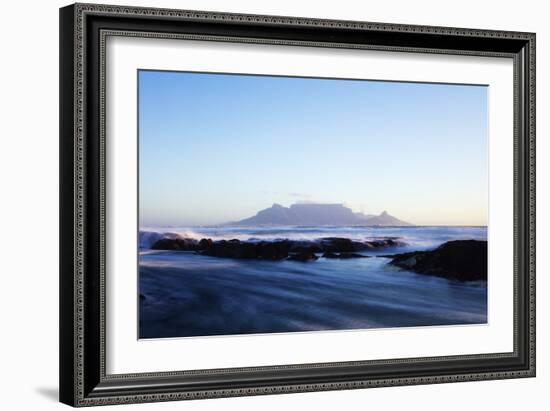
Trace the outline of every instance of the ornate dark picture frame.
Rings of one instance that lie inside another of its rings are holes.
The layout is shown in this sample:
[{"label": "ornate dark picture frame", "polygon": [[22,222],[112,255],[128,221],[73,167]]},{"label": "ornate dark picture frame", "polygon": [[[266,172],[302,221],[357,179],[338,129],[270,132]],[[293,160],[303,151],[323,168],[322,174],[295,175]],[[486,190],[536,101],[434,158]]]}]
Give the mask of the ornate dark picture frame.
[{"label": "ornate dark picture frame", "polygon": [[[530,33],[327,20],[84,4],[76,4],[60,9],[60,205],[61,209],[60,280],[60,401],[75,406],[83,406],[344,389],[527,377],[535,377],[535,34]],[[177,370],[166,372],[125,375],[110,375],[105,372],[105,119],[105,40],[107,36],[127,36],[213,40],[219,41],[449,54],[513,58],[514,65],[514,352],[462,356],[362,361],[347,362],[208,370]]]}]

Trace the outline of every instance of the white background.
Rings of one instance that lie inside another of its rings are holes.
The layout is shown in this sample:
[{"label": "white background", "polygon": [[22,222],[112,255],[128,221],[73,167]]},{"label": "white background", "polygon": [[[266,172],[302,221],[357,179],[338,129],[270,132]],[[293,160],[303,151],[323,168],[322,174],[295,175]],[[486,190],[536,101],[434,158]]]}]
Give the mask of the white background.
[{"label": "white background", "polygon": [[[1,118],[0,183],[2,198],[0,205],[0,247],[3,264],[0,273],[3,277],[0,299],[0,315],[2,333],[0,356],[1,408],[9,410],[23,409],[44,410],[66,407],[57,403],[58,222],[58,7],[66,4],[60,1],[27,1],[19,3],[12,2],[3,5],[3,22],[1,26],[2,58],[0,85]],[[549,208],[549,185],[544,183],[550,172],[550,162],[544,160],[549,151],[548,135],[550,123],[542,115],[550,111],[548,79],[550,52],[550,29],[546,21],[547,12],[540,1],[464,1],[451,3],[432,1],[357,2],[342,0],[338,2],[275,1],[263,2],[233,0],[229,3],[222,0],[141,1],[119,2],[112,3],[152,6],[375,21],[532,31],[537,32],[538,156],[538,242],[538,377],[534,379],[483,382],[285,395],[126,406],[116,409],[165,409],[184,408],[193,410],[310,408],[325,409],[402,409],[414,410],[517,409],[527,406],[531,409],[546,409],[550,384],[548,344],[550,302],[547,297],[550,288],[546,274],[550,269],[549,261],[543,259],[545,250],[549,249],[549,219],[542,211]]]}]

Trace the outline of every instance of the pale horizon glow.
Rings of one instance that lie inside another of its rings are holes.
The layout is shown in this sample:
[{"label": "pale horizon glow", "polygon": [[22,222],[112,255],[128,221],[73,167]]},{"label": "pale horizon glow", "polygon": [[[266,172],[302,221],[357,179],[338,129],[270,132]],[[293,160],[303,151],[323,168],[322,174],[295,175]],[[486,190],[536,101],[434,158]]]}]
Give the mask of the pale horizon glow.
[{"label": "pale horizon glow", "polygon": [[356,212],[379,214],[384,210],[399,219],[419,225],[488,225],[488,157],[487,86],[237,75],[151,71],[139,70],[139,199],[140,227],[213,225],[247,218],[277,202],[287,207],[295,203],[340,203]]}]

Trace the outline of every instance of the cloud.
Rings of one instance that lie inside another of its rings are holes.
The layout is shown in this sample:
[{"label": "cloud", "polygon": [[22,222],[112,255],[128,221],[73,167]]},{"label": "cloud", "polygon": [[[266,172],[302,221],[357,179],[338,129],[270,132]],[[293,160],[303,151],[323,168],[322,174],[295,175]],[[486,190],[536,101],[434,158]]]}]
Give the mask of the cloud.
[{"label": "cloud", "polygon": [[292,192],[288,193],[289,196],[304,199],[311,199],[311,195],[304,193],[295,192]]},{"label": "cloud", "polygon": [[351,209],[355,212],[357,212],[366,213],[369,209],[369,207],[367,203],[361,202],[356,202],[352,203],[348,202],[344,202],[344,206],[345,206]]}]

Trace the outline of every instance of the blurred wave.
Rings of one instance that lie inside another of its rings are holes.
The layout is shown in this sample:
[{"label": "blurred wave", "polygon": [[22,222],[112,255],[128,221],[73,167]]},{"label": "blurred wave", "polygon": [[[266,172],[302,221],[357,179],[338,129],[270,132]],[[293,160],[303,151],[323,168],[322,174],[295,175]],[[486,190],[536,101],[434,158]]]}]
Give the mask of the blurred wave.
[{"label": "blurred wave", "polygon": [[[389,266],[387,258],[377,257],[377,252],[373,251],[370,258],[339,260],[321,258],[314,262],[239,260],[222,259],[186,252],[153,251],[144,249],[140,253],[139,285],[140,301],[139,321],[140,325],[140,338],[153,338],[354,329],[465,324],[483,324],[487,322],[487,283],[459,283],[440,278],[416,274]],[[308,235],[308,239],[336,236],[358,239],[387,236],[402,237],[408,245],[398,250],[431,248],[452,239],[487,239],[486,227],[424,227],[402,228],[336,227],[275,227],[263,229],[223,228],[193,228],[196,237],[225,238],[253,238],[272,239]],[[143,234],[143,244],[155,238],[155,234]],[[171,235],[188,235],[190,231],[173,231]],[[163,232],[152,232],[162,236]]]}]

